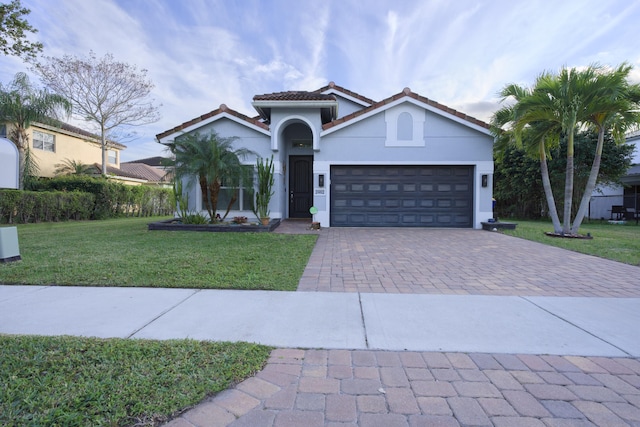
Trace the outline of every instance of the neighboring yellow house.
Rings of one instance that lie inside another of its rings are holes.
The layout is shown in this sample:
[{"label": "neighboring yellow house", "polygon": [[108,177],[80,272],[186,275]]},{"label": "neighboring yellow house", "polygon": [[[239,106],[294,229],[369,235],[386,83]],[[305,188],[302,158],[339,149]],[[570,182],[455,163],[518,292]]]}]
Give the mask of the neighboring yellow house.
[{"label": "neighboring yellow house", "polygon": [[[102,160],[101,142],[98,136],[71,125],[63,123],[58,127],[40,123],[33,123],[27,130],[31,152],[36,160],[39,168],[39,177],[55,177],[56,164],[60,164],[67,159],[89,165],[97,164],[101,166]],[[119,169],[120,163],[120,153],[127,147],[119,143],[108,141],[108,167]],[[11,124],[7,125],[0,125],[0,136],[5,136],[11,131]]]},{"label": "neighboring yellow house", "polygon": [[[96,135],[71,125],[64,123],[55,126],[39,123],[33,123],[27,130],[31,152],[34,156],[39,168],[39,176],[47,178],[54,177],[57,166],[67,160],[93,166],[95,175],[101,174],[102,166],[102,154],[100,138]],[[126,149],[125,145],[108,140],[107,173],[108,178],[130,185],[156,185],[166,187],[171,187],[171,176],[167,175],[167,171],[144,164],[144,161],[153,159],[143,159],[142,163],[133,162],[121,163],[120,159],[122,150]],[[0,124],[0,137],[8,137],[11,130],[11,125]]]}]

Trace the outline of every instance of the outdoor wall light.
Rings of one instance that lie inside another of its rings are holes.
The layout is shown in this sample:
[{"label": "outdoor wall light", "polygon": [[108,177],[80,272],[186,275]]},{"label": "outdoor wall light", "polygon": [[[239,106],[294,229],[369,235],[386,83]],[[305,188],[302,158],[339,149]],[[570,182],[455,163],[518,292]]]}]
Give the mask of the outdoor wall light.
[{"label": "outdoor wall light", "polygon": [[487,187],[488,185],[488,176],[487,174],[483,174],[481,180],[482,187]]},{"label": "outdoor wall light", "polygon": [[324,187],[324,181],[325,175],[323,174],[319,174],[318,177],[318,185],[320,188]]}]

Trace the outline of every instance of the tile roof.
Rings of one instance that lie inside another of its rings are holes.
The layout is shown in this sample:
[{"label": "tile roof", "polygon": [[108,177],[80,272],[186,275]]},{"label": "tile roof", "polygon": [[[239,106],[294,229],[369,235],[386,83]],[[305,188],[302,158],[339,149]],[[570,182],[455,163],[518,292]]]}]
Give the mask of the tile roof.
[{"label": "tile roof", "polygon": [[[121,177],[138,179],[143,180],[144,178],[135,174],[129,173],[122,170],[118,168],[110,166],[107,166],[107,174]],[[102,167],[100,163],[95,163],[92,165],[95,169],[97,174],[102,174]]]},{"label": "tile roof", "polygon": [[140,163],[146,164],[147,165],[156,167],[160,167],[164,166],[162,161],[166,160],[166,158],[161,156],[154,156],[156,157],[152,157],[126,162],[121,162],[121,166],[125,164]]},{"label": "tile roof", "polygon": [[357,111],[333,121],[322,125],[323,131],[354,119],[405,97],[409,97],[462,119],[478,126],[488,129],[490,129],[490,125],[480,120],[422,96],[412,92],[409,88],[405,88],[403,91],[390,97],[376,103],[375,103],[368,107]]},{"label": "tile roof", "polygon": [[181,131],[189,127],[222,113],[226,113],[236,117],[251,124],[267,130],[269,130],[268,126],[257,119],[249,117],[243,114],[229,108],[225,104],[221,104],[219,108],[203,115],[181,124],[171,129],[156,135],[156,138],[159,140],[174,133]]},{"label": "tile roof", "polygon": [[322,94],[317,92],[297,91],[286,91],[260,95],[256,95],[253,97],[253,101],[337,101],[336,97],[333,95]]},{"label": "tile roof", "polygon": [[[51,130],[55,130],[57,128],[64,131],[77,135],[77,136],[90,138],[94,140],[100,144],[101,136],[92,133],[72,125],[57,120],[51,119],[51,123],[33,123],[33,125],[38,127],[45,126],[42,128],[47,128]],[[120,143],[111,140],[107,140],[107,144],[116,148],[122,149],[126,149],[127,147]]]},{"label": "tile roof", "polygon": [[[435,108],[486,129],[490,129],[490,125],[480,120],[422,96],[414,93],[408,88],[397,94],[378,102],[330,82],[328,85],[311,92],[303,91],[289,91],[258,95],[254,96],[253,101],[337,101],[336,95],[322,93],[332,89],[371,105],[367,107],[335,120],[329,121],[323,124],[322,129],[326,130],[361,116],[405,97],[409,97]],[[223,112],[230,114],[246,122],[269,131],[269,125],[259,119],[269,115],[265,113],[254,117],[249,117],[229,108],[224,103],[219,108],[159,134],[155,136],[159,140],[173,133],[181,131],[200,122]]]},{"label": "tile roof", "polygon": [[369,104],[374,104],[375,101],[350,90],[335,84],[332,80],[328,85],[316,90],[315,92],[322,93],[333,89],[351,97],[358,99],[363,102]]},{"label": "tile roof", "polygon": [[140,177],[148,181],[153,182],[160,182],[166,180],[167,172],[163,170],[158,169],[143,163],[121,163],[120,167],[120,171],[131,175]]}]

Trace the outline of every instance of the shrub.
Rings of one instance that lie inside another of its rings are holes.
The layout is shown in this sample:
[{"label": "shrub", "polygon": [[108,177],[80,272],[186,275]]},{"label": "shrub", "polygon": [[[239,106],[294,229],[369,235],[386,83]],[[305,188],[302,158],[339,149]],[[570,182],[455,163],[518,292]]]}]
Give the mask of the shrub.
[{"label": "shrub", "polygon": [[121,216],[142,216],[165,215],[173,213],[175,204],[173,200],[172,190],[168,189],[149,186],[130,186],[103,178],[78,175],[56,177],[46,180],[40,180],[32,184],[32,189],[38,191],[77,191],[91,193],[95,199],[95,204],[92,214],[92,219],[103,219]]},{"label": "shrub", "polygon": [[19,223],[65,221],[70,219],[79,220],[86,220],[91,218],[95,203],[93,195],[76,191],[72,192],[41,192],[10,190],[0,190],[0,223]]},{"label": "shrub", "polygon": [[181,219],[183,224],[198,224],[196,225],[208,224],[210,223],[209,218],[204,215],[200,213],[196,213],[192,214],[189,214],[185,216]]}]

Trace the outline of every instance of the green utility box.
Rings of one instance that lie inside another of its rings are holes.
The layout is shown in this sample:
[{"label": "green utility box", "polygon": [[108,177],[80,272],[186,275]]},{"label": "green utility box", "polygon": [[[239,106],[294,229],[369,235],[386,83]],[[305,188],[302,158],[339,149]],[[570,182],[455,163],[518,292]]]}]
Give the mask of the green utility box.
[{"label": "green utility box", "polygon": [[0,263],[3,263],[21,260],[18,239],[17,227],[0,227]]}]

